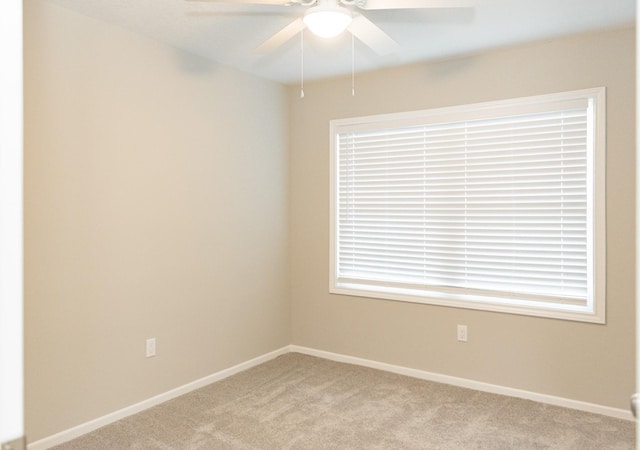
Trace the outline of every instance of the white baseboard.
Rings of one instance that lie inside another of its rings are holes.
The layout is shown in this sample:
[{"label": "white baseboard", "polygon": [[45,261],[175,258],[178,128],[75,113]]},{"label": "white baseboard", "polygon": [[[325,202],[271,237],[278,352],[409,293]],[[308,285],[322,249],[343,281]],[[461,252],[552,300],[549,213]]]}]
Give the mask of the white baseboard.
[{"label": "white baseboard", "polygon": [[575,400],[538,393],[497,385],[452,376],[439,374],[380,362],[371,360],[294,345],[290,345],[289,350],[291,351],[327,359],[381,370],[426,380],[492,393],[530,400],[543,403],[598,414],[631,421],[635,420],[630,410],[621,409]]},{"label": "white baseboard", "polygon": [[28,450],[44,450],[63,443],[127,417],[157,405],[238,373],[290,352],[289,345],[282,348],[228,368],[189,383],[130,406],[53,435],[26,445]]},{"label": "white baseboard", "polygon": [[634,420],[630,411],[569,399],[532,392],[440,374],[385,363],[296,345],[288,345],[272,352],[265,354],[202,378],[130,406],[56,434],[26,445],[28,450],[44,450],[63,443],[159,404],[195,390],[253,367],[290,352],[296,352],[335,361],[368,367],[421,379],[463,387],[481,391],[536,401],[542,403],[569,408],[626,420]]}]

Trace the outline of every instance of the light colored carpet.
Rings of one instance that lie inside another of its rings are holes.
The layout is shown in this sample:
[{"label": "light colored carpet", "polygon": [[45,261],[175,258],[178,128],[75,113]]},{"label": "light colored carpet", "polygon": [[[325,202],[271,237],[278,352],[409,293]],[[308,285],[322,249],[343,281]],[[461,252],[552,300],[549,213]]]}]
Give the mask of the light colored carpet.
[{"label": "light colored carpet", "polygon": [[59,450],[126,449],[399,449],[635,449],[634,422],[421,380],[376,370],[294,353],[290,353],[236,375],[107,426],[55,448]]}]

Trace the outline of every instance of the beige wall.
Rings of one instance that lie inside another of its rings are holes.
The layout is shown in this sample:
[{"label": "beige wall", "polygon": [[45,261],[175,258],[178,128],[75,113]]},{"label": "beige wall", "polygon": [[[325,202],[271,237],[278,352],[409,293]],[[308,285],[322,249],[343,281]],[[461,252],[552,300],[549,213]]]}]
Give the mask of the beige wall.
[{"label": "beige wall", "polygon": [[[290,87],[290,193],[292,336],[294,344],[423,370],[624,409],[634,388],[634,136],[635,64],[634,29],[623,29],[509,48],[461,58],[376,72],[356,77],[356,98],[350,96],[350,77],[305,84],[305,99],[299,99],[299,87]],[[329,119],[422,109],[558,92],[600,86],[607,86],[607,205],[607,278],[607,325],[599,325],[329,294]],[[456,343],[456,323],[469,325],[469,342]]]},{"label": "beige wall", "polygon": [[[38,0],[25,1],[25,211],[26,431],[30,442],[70,428],[290,343],[290,308],[287,277],[287,92],[282,86],[240,73]],[[145,338],[157,337],[157,357],[145,359]]]}]

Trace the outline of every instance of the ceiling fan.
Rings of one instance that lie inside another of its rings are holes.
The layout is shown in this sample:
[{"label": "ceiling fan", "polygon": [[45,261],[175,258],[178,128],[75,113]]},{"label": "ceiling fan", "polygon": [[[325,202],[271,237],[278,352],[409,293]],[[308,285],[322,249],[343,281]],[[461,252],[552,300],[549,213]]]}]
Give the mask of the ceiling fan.
[{"label": "ceiling fan", "polygon": [[476,0],[187,0],[195,1],[234,4],[247,4],[298,7],[306,8],[302,15],[279,31],[254,50],[258,53],[267,53],[274,50],[292,38],[307,27],[315,35],[323,38],[331,38],[339,35],[346,30],[378,54],[385,55],[398,51],[398,44],[380,28],[359,12],[372,10],[449,8],[472,7]]}]

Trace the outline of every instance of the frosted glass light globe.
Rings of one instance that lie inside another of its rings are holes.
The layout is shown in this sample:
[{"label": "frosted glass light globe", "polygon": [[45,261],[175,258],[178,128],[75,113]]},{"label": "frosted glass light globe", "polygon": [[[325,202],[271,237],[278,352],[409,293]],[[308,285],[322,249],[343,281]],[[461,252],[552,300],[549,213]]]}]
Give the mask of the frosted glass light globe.
[{"label": "frosted glass light globe", "polygon": [[350,11],[343,7],[338,6],[335,2],[323,2],[319,1],[317,6],[309,8],[304,14],[303,21],[312,33],[320,37],[327,38],[335,37],[342,33],[349,25],[352,21],[352,17]]}]

